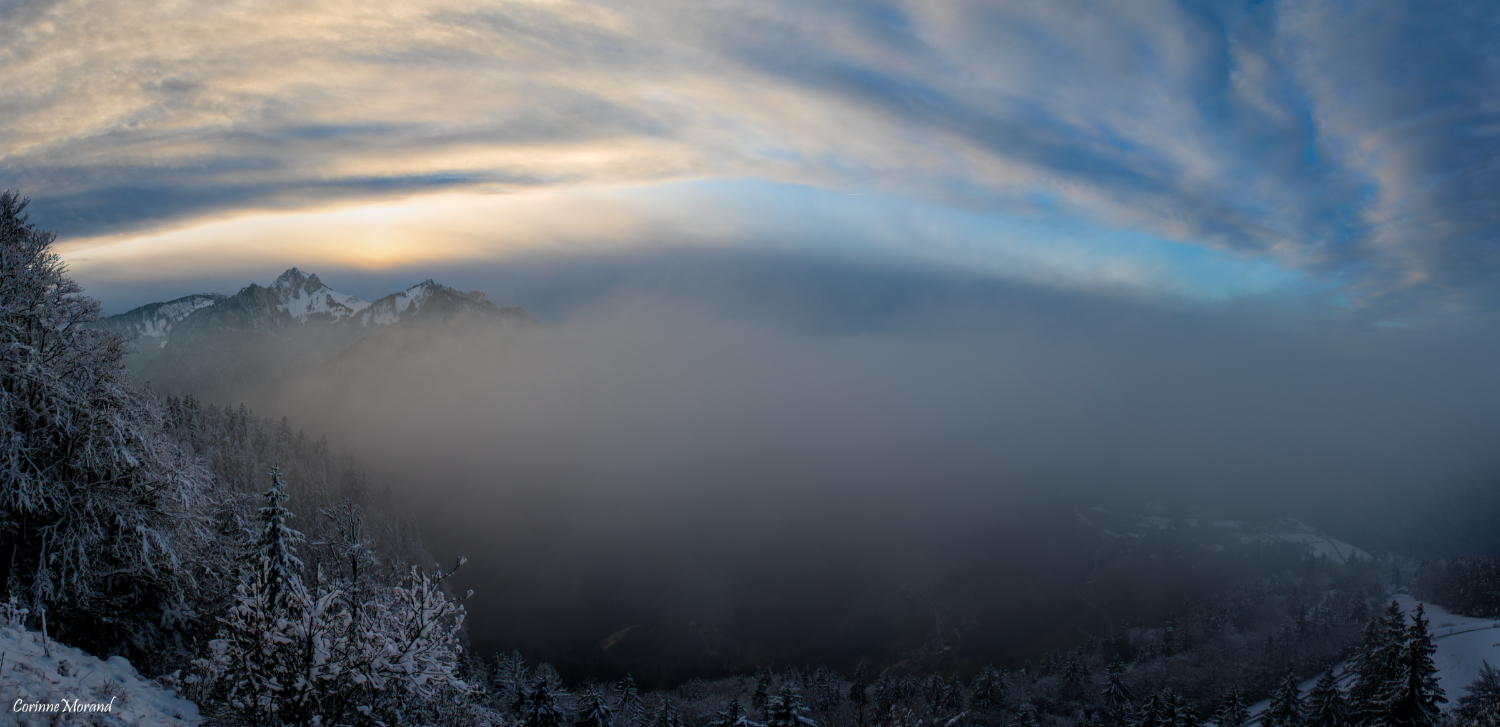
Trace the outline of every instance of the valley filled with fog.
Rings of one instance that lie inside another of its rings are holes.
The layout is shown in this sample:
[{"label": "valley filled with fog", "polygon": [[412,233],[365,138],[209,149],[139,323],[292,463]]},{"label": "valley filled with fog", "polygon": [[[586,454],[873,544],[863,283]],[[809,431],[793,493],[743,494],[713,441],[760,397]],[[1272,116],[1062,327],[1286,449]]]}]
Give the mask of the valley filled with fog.
[{"label": "valley filled with fog", "polygon": [[[1334,323],[1290,329],[1266,311],[1192,311],[1127,299],[1099,301],[997,285],[962,296],[913,295],[875,320],[840,321],[789,275],[781,295],[751,303],[727,285],[716,295],[672,286],[621,286],[547,320],[463,317],[406,321],[366,336],[312,320],[264,337],[233,327],[168,338],[132,359],[157,391],[279,417],[354,452],[417,520],[432,553],[471,558],[455,584],[473,590],[468,631],[480,654],[519,648],[579,676],[632,670],[650,680],[739,671],[764,663],[894,664],[932,642],[948,645],[951,666],[1031,659],[1123,622],[1157,622],[1183,603],[1277,570],[1207,542],[1171,545],[1172,559],[1079,521],[1094,508],[1124,523],[1165,513],[1175,523],[1296,518],[1370,551],[1443,556],[1493,544],[1484,512],[1443,505],[1444,492],[1460,499],[1496,465],[1483,436],[1500,416],[1500,389],[1486,382],[1491,344],[1448,331],[1355,333]],[[1086,591],[1102,571],[1119,580],[1102,605]]]}]

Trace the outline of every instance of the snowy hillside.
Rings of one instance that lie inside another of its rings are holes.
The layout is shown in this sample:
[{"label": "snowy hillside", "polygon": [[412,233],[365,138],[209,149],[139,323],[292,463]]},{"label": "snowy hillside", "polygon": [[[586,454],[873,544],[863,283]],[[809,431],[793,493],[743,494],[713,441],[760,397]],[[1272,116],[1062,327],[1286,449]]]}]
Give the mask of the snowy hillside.
[{"label": "snowy hillside", "polygon": [[497,316],[503,321],[518,319],[531,320],[518,308],[498,308],[486,300],[484,295],[477,291],[465,293],[437,283],[430,279],[398,293],[386,296],[370,304],[354,321],[358,326],[386,326],[400,322],[423,318],[431,320],[441,320],[464,315]]},{"label": "snowy hillside", "polygon": [[402,291],[379,299],[358,317],[357,323],[362,326],[391,324],[395,322],[410,311],[415,313],[432,294],[434,290],[442,287],[430,279]]},{"label": "snowy hillside", "polygon": [[1247,545],[1287,543],[1301,544],[1313,555],[1335,563],[1346,564],[1356,559],[1369,559],[1369,553],[1293,518],[1283,518],[1262,522],[1254,522],[1206,517],[1189,517],[1172,513],[1158,503],[1147,505],[1145,513],[1113,512],[1101,507],[1094,507],[1076,514],[1081,526],[1095,530],[1108,538],[1126,543],[1144,542],[1164,532],[1177,533],[1188,537],[1202,547],[1218,551]]},{"label": "snowy hillside", "polygon": [[158,347],[164,344],[173,327],[193,312],[214,305],[227,297],[219,294],[194,294],[166,302],[148,304],[125,313],[107,318],[104,325],[146,339],[153,339]]},{"label": "snowy hillside", "polygon": [[[1500,666],[1500,621],[1455,615],[1437,605],[1424,602],[1423,607],[1430,624],[1436,649],[1432,658],[1437,670],[1438,681],[1448,700],[1446,707],[1450,710],[1479,675],[1481,667],[1486,661],[1492,666]],[[1396,594],[1394,599],[1408,616],[1416,609],[1419,602],[1407,593]],[[1347,661],[1335,669],[1341,688],[1347,689],[1354,677]],[[1253,704],[1250,708],[1253,718],[1247,727],[1254,727],[1260,724],[1259,716],[1269,705],[1270,699]],[[1313,688],[1318,678],[1310,678],[1300,684],[1305,697]]]},{"label": "snowy hillside", "polygon": [[201,724],[198,706],[143,678],[126,659],[116,656],[101,660],[79,650],[53,642],[45,644],[41,634],[10,626],[0,627],[0,700],[7,708],[0,713],[14,721],[0,720],[0,724],[30,725],[77,724],[166,727]]}]

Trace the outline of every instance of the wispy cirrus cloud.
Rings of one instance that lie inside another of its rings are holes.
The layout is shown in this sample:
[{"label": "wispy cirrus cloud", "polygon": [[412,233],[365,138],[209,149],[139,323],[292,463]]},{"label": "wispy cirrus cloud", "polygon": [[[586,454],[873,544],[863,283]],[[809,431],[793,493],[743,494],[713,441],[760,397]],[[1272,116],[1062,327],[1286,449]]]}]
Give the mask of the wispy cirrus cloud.
[{"label": "wispy cirrus cloud", "polygon": [[1500,105],[1487,96],[1500,82],[1500,10],[1487,3],[1380,3],[949,2],[510,2],[173,4],[75,1],[9,3],[1,10],[13,32],[0,42],[0,174],[36,199],[41,220],[76,238],[154,229],[254,211],[303,210],[439,192],[508,192],[646,185],[705,179],[747,179],[912,199],[991,216],[1001,228],[1020,215],[1119,231],[1241,255],[1341,283],[1358,306],[1423,310],[1488,309],[1500,268],[1493,246],[1500,215],[1488,192],[1500,178]]}]

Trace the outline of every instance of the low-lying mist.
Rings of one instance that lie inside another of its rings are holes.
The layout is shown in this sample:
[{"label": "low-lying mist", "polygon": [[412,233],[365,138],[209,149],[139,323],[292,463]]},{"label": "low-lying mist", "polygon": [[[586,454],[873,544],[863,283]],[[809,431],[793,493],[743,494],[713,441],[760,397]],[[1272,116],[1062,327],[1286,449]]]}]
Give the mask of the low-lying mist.
[{"label": "low-lying mist", "polygon": [[[390,330],[287,386],[243,395],[258,414],[290,416],[295,425],[350,446],[417,516],[434,555],[469,557],[456,586],[477,592],[468,603],[473,644],[483,654],[515,647],[575,671],[635,671],[651,681],[775,662],[895,661],[949,630],[961,630],[969,659],[1018,660],[1104,626],[1074,590],[1098,563],[1099,553],[1072,532],[1078,509],[1157,500],[1244,517],[1298,516],[1370,550],[1394,547],[1389,528],[1408,525],[1432,489],[1491,479],[1500,390],[1492,373],[1493,345],[1452,331],[1350,330],[1335,324],[1293,330],[1241,312],[1172,309],[1121,300],[1052,305],[951,304],[916,307],[877,326],[832,331],[742,306],[715,306],[669,294],[622,294],[599,299],[537,329]],[[1162,609],[1231,580],[1237,573],[1207,566],[1155,597]],[[1138,604],[1102,604],[1145,619],[1154,612]]]}]

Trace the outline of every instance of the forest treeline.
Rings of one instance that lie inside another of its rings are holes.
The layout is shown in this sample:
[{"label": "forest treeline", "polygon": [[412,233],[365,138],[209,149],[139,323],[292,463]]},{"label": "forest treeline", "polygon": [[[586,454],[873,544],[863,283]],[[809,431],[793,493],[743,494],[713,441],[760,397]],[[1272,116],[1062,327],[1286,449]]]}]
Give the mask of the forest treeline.
[{"label": "forest treeline", "polygon": [[385,492],[372,496],[356,463],[280,423],[257,420],[246,410],[199,406],[194,400],[162,402],[132,379],[122,363],[132,344],[122,334],[100,328],[101,304],[82,293],[52,249],[53,235],[29,223],[23,198],[10,191],[0,195],[0,570],[13,608],[25,611],[28,626],[96,654],[127,654],[143,671],[188,694],[216,723],[265,725],[318,724],[474,723],[460,640],[464,610],[442,585],[451,571],[429,570],[413,525],[399,515]]},{"label": "forest treeline", "polygon": [[1441,604],[1450,612],[1480,618],[1500,618],[1500,557],[1460,557],[1425,560],[1419,568],[1414,581],[1413,593],[1417,598]]},{"label": "forest treeline", "polygon": [[[1500,679],[1488,669],[1447,715],[1439,711],[1445,698],[1436,684],[1431,631],[1420,607],[1410,618],[1392,601],[1381,611],[1377,605],[1404,580],[1400,562],[1361,560],[1342,566],[1310,558],[1305,567],[1186,606],[1160,626],[1126,628],[1088,639],[1073,649],[1055,651],[1015,669],[984,665],[974,673],[922,673],[891,667],[875,675],[863,664],[847,675],[794,666],[719,680],[690,680],[675,688],[641,695],[630,676],[614,683],[585,682],[566,689],[556,670],[544,663],[529,667],[519,653],[498,656],[490,666],[485,703],[509,723],[528,727],[954,727],[965,724],[1001,727],[1197,727],[1211,724],[1220,727],[1370,727],[1390,725],[1461,727],[1500,725]],[[1306,694],[1299,684],[1315,676],[1318,683]],[[1249,706],[1267,698],[1270,706],[1252,713]]]}]

